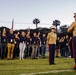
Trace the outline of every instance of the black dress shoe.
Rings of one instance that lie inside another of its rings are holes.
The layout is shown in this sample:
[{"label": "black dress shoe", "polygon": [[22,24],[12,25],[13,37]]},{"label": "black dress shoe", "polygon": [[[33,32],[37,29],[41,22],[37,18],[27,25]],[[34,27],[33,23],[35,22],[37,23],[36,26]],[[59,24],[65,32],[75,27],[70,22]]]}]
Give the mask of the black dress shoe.
[{"label": "black dress shoe", "polygon": [[59,56],[56,56],[56,58],[59,58]]},{"label": "black dress shoe", "polygon": [[57,65],[55,63],[51,63],[48,65]]},{"label": "black dress shoe", "polygon": [[76,70],[76,68],[74,68],[72,69]]}]

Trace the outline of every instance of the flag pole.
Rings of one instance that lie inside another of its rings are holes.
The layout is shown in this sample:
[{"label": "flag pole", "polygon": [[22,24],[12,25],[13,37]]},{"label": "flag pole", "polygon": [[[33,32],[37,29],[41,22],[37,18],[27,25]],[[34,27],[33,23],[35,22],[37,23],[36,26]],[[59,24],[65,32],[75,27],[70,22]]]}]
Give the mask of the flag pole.
[{"label": "flag pole", "polygon": [[14,29],[14,19],[12,19],[12,29]]}]

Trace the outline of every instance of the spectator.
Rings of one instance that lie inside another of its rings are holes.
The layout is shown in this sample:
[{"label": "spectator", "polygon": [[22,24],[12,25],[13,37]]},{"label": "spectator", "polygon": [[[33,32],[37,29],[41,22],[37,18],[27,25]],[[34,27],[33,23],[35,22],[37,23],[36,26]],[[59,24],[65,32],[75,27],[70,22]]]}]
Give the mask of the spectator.
[{"label": "spectator", "polygon": [[30,35],[28,33],[26,36],[26,48],[25,53],[25,57],[28,58],[30,54]]},{"label": "spectator", "polygon": [[46,48],[46,40],[47,42],[46,34],[43,34],[41,38],[41,52],[42,58],[45,58]]},{"label": "spectator", "polygon": [[10,29],[10,32],[7,37],[8,37],[8,46],[7,44],[8,48],[7,59],[10,60],[11,59],[12,61],[13,57],[14,48],[15,44],[14,46],[15,39],[14,38],[13,29]]},{"label": "spectator", "polygon": [[32,42],[32,59],[37,59],[37,55],[36,57],[37,51],[37,46],[38,40],[36,32],[33,33]]},{"label": "spectator", "polygon": [[59,41],[60,39],[61,38],[57,37],[56,44],[56,57],[59,57],[59,53],[60,45]]},{"label": "spectator", "polygon": [[18,57],[19,55],[19,47],[20,39],[18,35],[19,35],[19,32],[15,34],[15,44],[14,53],[14,57]]},{"label": "spectator", "polygon": [[1,55],[1,59],[5,58],[6,56],[6,52],[7,42],[6,29],[4,28],[2,32],[1,42],[2,44]]},{"label": "spectator", "polygon": [[39,58],[41,54],[41,39],[40,35],[41,33],[39,31],[37,36],[38,38],[38,42],[37,46],[38,44],[37,53],[37,57]]},{"label": "spectator", "polygon": [[0,57],[1,55],[2,48],[1,39],[1,30],[0,32]]},{"label": "spectator", "polygon": [[71,58],[75,58],[73,57],[73,53],[72,42],[72,37],[70,37],[69,43],[71,54]]},{"label": "spectator", "polygon": [[69,47],[69,38],[67,34],[65,40],[66,46],[65,44],[66,49],[65,52],[67,58],[70,54]]},{"label": "spectator", "polygon": [[24,54],[26,46],[26,36],[25,38],[26,34],[23,30],[21,33],[20,40],[19,49],[20,51],[19,56],[19,60],[24,60]]}]

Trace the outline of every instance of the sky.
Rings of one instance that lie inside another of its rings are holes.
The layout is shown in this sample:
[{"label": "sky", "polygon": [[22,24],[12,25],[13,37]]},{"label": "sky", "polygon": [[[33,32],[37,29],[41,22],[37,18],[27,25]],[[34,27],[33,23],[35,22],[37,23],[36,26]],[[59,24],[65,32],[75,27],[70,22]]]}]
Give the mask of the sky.
[{"label": "sky", "polygon": [[13,17],[14,19],[14,30],[23,29],[31,28],[33,29],[37,27],[33,24],[32,20],[33,22],[33,19],[38,18],[40,21],[40,25],[39,23],[38,27],[45,27],[49,28],[52,24],[52,23],[55,19],[60,20],[61,24],[61,26],[66,24],[69,25],[74,21],[73,14],[74,13],[76,13],[76,0],[0,0],[0,27],[3,26],[7,26],[5,27],[11,28],[12,22]]}]

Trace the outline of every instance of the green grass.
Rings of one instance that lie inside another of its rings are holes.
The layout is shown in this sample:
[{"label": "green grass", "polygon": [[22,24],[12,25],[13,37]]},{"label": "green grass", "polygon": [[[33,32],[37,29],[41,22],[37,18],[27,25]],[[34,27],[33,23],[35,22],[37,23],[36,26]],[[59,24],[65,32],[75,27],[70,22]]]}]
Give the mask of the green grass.
[{"label": "green grass", "polygon": [[[56,65],[49,65],[48,60],[49,59],[34,59],[36,60],[28,59],[22,60],[22,61],[17,59],[11,60],[0,60],[0,75],[17,75],[24,74],[33,73],[44,72],[58,70],[65,70],[73,68],[74,64],[74,60],[71,58],[56,58],[55,61]],[[63,74],[67,75],[65,74],[72,75],[76,75],[72,73],[75,73],[76,71],[74,71],[70,73],[68,72],[60,73],[62,72],[58,73],[52,73],[54,74],[51,73],[53,75],[65,75]],[[39,74],[42,75],[50,75],[50,73],[47,74]]]}]

